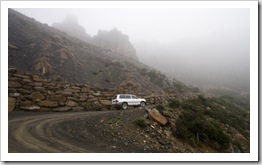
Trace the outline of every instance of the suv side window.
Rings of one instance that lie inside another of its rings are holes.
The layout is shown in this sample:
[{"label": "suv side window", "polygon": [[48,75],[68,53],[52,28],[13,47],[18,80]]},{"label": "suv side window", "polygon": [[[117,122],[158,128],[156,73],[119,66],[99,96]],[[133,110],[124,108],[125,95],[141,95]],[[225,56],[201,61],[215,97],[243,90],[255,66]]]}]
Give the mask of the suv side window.
[{"label": "suv side window", "polygon": [[129,95],[125,95],[126,100],[127,99],[131,99],[131,96]]},{"label": "suv side window", "polygon": [[119,98],[121,99],[125,99],[125,95],[120,95]]},{"label": "suv side window", "polygon": [[134,95],[132,95],[132,99],[136,99],[138,98]]}]

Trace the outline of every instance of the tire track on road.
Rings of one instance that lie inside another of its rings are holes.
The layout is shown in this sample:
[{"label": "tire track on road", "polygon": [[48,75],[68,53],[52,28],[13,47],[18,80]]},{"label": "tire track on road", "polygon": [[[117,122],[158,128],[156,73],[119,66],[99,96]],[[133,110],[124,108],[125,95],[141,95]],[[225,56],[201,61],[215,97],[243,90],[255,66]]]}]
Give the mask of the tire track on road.
[{"label": "tire track on road", "polygon": [[[81,153],[90,152],[95,152],[89,148],[88,144],[82,144],[75,139],[72,139],[72,135],[68,135],[66,130],[62,129],[63,125],[68,122],[75,121],[85,118],[87,121],[90,117],[94,117],[101,114],[110,113],[110,111],[103,111],[99,112],[83,112],[67,113],[63,113],[35,114],[31,116],[31,113],[25,113],[25,115],[18,115],[17,117],[13,117],[9,118],[8,127],[8,152],[13,153],[30,153],[34,152],[39,153],[48,153],[71,152],[77,152]],[[15,116],[15,114],[11,114],[11,116]],[[90,147],[94,149],[94,146]]]}]

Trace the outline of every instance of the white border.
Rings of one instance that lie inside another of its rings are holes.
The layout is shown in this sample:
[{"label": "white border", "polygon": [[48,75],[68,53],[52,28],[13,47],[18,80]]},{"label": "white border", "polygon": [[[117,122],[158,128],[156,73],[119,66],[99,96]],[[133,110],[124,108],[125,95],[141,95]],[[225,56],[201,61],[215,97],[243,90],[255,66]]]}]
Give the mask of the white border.
[{"label": "white border", "polygon": [[[116,1],[76,1],[72,2],[68,1],[63,2],[59,1],[1,1],[1,104],[1,161],[258,161],[258,1],[201,1],[184,1],[186,2],[178,1]],[[13,153],[8,153],[8,127],[7,129],[8,121],[8,112],[7,108],[8,98],[8,72],[7,74],[8,66],[8,8],[87,8],[91,8],[249,8],[250,10],[250,93],[251,97],[250,110],[250,125],[251,129],[250,148],[250,153],[246,153],[236,154],[232,153],[228,154],[223,153],[219,154],[211,153],[196,153],[192,154],[184,153],[168,153],[163,154],[157,153],[152,154],[122,153],[113,154],[111,153],[107,154],[101,153],[80,153],[74,154],[62,153],[42,154],[32,153],[34,154],[22,153],[17,154]]]}]

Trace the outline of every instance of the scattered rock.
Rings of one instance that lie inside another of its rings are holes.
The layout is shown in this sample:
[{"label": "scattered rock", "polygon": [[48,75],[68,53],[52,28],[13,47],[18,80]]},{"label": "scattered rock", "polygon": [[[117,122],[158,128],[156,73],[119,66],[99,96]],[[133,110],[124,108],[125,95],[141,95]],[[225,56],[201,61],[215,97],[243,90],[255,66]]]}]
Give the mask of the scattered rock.
[{"label": "scattered rock", "polygon": [[10,43],[8,43],[8,47],[12,49],[18,49],[18,47]]}]

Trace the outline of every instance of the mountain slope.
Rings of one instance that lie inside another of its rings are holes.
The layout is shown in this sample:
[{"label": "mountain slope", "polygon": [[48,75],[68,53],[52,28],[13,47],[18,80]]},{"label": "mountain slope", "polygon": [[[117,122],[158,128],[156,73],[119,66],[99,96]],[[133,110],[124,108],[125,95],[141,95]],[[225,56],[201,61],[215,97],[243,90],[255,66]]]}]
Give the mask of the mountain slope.
[{"label": "mountain slope", "polygon": [[[143,95],[155,93],[160,94],[166,94],[167,90],[179,91],[182,89],[174,86],[174,82],[170,81],[167,77],[158,71],[147,66],[134,59],[117,52],[97,46],[93,44],[82,41],[56,29],[40,23],[17,12],[9,8],[8,37],[9,35],[8,42],[9,48],[8,61],[9,67],[17,68],[18,71],[28,72],[32,74],[43,76],[51,80],[58,80],[73,83],[87,84],[93,87],[108,89],[116,89],[122,92],[143,93]],[[184,93],[188,89],[183,85],[182,85]]]}]

